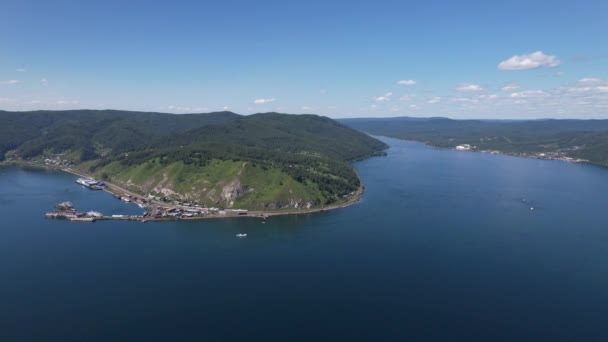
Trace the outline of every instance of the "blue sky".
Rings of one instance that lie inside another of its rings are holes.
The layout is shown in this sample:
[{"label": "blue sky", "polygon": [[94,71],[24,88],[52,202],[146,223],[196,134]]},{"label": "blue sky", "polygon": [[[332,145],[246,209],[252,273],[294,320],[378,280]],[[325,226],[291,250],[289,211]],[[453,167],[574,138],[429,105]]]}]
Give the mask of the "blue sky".
[{"label": "blue sky", "polygon": [[182,113],[215,111],[226,109],[243,114],[271,111],[294,113],[313,113],[335,117],[444,116],[456,118],[608,118],[608,1],[300,1],[176,1],[160,3],[148,1],[52,1],[4,0],[0,12],[0,109],[10,110],[104,108]]}]

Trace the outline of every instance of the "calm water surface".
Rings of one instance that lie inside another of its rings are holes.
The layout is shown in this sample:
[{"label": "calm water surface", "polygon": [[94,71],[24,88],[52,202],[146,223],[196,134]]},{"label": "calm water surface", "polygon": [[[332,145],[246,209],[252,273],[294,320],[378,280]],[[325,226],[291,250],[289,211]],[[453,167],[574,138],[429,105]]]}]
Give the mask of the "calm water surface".
[{"label": "calm water surface", "polygon": [[[112,340],[215,340],[238,339],[261,340],[387,340],[391,339],[491,341],[506,340],[538,340],[608,341],[608,170],[582,165],[433,149],[416,143],[385,139],[391,146],[386,157],[371,159],[355,164],[368,189],[361,203],[341,210],[309,215],[271,218],[265,225],[255,218],[158,223],[120,222],[74,223],[44,219],[43,214],[60,201],[71,200],[79,210],[98,210],[108,214],[140,214],[138,206],[123,203],[102,192],[89,191],[76,185],[74,175],[9,168],[0,169],[0,341],[39,340],[107,341]],[[248,233],[247,239],[236,239],[235,233]]]}]

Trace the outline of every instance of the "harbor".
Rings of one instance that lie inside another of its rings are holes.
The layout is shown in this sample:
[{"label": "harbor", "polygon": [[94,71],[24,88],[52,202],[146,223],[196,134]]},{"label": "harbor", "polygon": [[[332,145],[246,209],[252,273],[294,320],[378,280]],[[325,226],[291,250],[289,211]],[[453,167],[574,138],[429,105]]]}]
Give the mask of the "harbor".
[{"label": "harbor", "polygon": [[63,219],[75,222],[94,222],[98,220],[120,220],[141,221],[145,221],[146,214],[142,215],[112,215],[108,216],[96,211],[91,211],[85,212],[76,210],[71,202],[67,201],[66,202],[62,202],[55,206],[55,210],[46,213],[44,217],[51,219]]},{"label": "harbor", "polygon": [[92,222],[104,220],[121,220],[146,222],[152,220],[160,221],[169,220],[211,218],[238,217],[258,217],[265,219],[266,215],[248,215],[248,211],[239,209],[231,210],[230,209],[222,210],[215,208],[209,208],[193,207],[187,208],[165,207],[155,207],[151,210],[147,208],[145,212],[141,215],[125,215],[119,214],[105,215],[96,211],[80,211],[75,208],[71,202],[62,202],[56,205],[55,209],[45,214],[45,217],[49,219],[63,219],[75,222]]},{"label": "harbor", "polygon": [[94,190],[104,190],[106,186],[105,183],[93,179],[85,178],[77,178],[76,183],[81,185],[89,189]]},{"label": "harbor", "polygon": [[98,211],[85,211],[77,210],[71,202],[65,201],[57,204],[54,209],[44,214],[45,218],[67,220],[74,222],[93,222],[105,220],[121,220],[145,222],[152,220],[157,221],[188,219],[239,217],[249,216],[265,219],[268,215],[256,213],[250,216],[248,210],[240,209],[224,209],[213,207],[207,207],[195,205],[179,205],[164,203],[160,203],[151,197],[147,199],[143,197],[128,193],[120,193],[102,183],[89,178],[78,178],[76,183],[93,190],[104,190],[111,193],[114,198],[123,202],[134,204],[145,211],[140,215],[108,214],[103,214]]}]

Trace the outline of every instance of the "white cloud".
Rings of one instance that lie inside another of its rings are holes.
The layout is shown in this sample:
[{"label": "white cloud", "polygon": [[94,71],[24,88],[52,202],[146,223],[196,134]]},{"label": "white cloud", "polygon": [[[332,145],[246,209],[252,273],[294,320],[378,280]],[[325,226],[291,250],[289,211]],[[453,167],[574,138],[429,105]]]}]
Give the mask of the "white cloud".
[{"label": "white cloud", "polygon": [[16,99],[10,98],[0,98],[0,104],[7,103],[12,103],[16,102]]},{"label": "white cloud", "polygon": [[192,107],[178,106],[171,105],[167,107],[170,111],[177,112],[188,112],[192,111]]},{"label": "white cloud", "polygon": [[254,100],[254,104],[265,104],[274,102],[277,100],[274,98],[270,98],[266,99],[262,98],[260,99],[256,99]]},{"label": "white cloud", "polygon": [[572,88],[567,88],[567,91],[571,93],[583,93],[592,91],[595,88],[591,87],[570,87]]},{"label": "white cloud", "polygon": [[28,71],[24,68],[18,68],[14,70],[17,72],[24,72]]},{"label": "white cloud", "polygon": [[46,78],[42,78],[40,81],[40,84],[43,86],[47,86],[49,82]]},{"label": "white cloud", "polygon": [[502,91],[507,92],[511,92],[520,88],[520,86],[514,83],[511,83],[501,88]]},{"label": "white cloud", "polygon": [[374,97],[374,101],[378,102],[389,101],[392,95],[393,95],[392,92],[389,92],[381,96]]},{"label": "white cloud", "polygon": [[303,106],[302,105],[301,110],[310,111],[314,110],[314,108],[312,107],[307,106]]},{"label": "white cloud", "polygon": [[475,84],[464,84],[456,88],[457,91],[464,92],[476,92],[481,91],[484,89],[480,86]]},{"label": "white cloud", "polygon": [[578,83],[585,84],[593,84],[608,83],[608,81],[603,80],[598,78],[583,78],[579,80]]},{"label": "white cloud", "polygon": [[523,70],[536,68],[541,67],[557,67],[562,63],[554,56],[546,55],[541,51],[537,51],[530,54],[515,55],[508,59],[499,63],[497,67],[500,70]]},{"label": "white cloud", "polygon": [[439,103],[441,101],[441,97],[435,97],[430,100],[426,102],[428,103],[431,104]]},{"label": "white cloud", "polygon": [[400,97],[401,102],[402,101],[409,101],[416,97],[416,95],[410,94],[406,94]]},{"label": "white cloud", "polygon": [[529,90],[531,91],[515,92],[510,94],[511,99],[512,98],[535,98],[548,96],[549,94],[542,90]]},{"label": "white cloud", "polygon": [[490,101],[498,99],[498,95],[494,94],[484,94],[479,96],[479,99],[486,100],[490,100]]},{"label": "white cloud", "polygon": [[598,91],[603,93],[604,92],[608,92],[608,86],[598,86],[600,87],[596,87],[596,88]]},{"label": "white cloud", "polygon": [[229,109],[229,107],[228,106],[224,106],[223,109],[225,111]]},{"label": "white cloud", "polygon": [[479,101],[478,99],[472,98],[461,97],[457,97],[455,98],[451,98],[450,101],[451,102],[471,103],[478,103]]},{"label": "white cloud", "polygon": [[411,104],[410,103],[409,108],[413,109],[417,108],[417,105],[413,104]]},{"label": "white cloud", "polygon": [[0,82],[0,83],[9,85],[13,85],[15,84],[22,83],[18,80],[6,80],[8,81],[4,81]]},{"label": "white cloud", "polygon": [[56,103],[54,104],[59,105],[76,105],[80,102],[76,100],[58,100],[54,102]]},{"label": "white cloud", "polygon": [[412,79],[408,80],[401,80],[396,83],[399,85],[415,85],[417,82],[415,80],[411,80]]}]

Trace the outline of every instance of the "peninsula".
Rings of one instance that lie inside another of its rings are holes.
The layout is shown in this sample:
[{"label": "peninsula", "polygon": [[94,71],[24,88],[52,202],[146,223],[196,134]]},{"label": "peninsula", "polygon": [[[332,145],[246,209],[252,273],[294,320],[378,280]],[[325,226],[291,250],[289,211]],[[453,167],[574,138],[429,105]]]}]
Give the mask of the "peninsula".
[{"label": "peninsula", "polygon": [[328,118],[314,115],[293,115],[274,113],[265,113],[243,116],[230,112],[179,115],[159,113],[115,111],[75,110],[69,111],[0,112],[0,160],[5,164],[23,164],[56,168],[105,182],[116,195],[123,193],[161,206],[215,208],[219,210],[241,209],[262,213],[293,213],[334,208],[356,201],[362,189],[362,184],[350,162],[385,153],[385,144],[367,135]]}]

